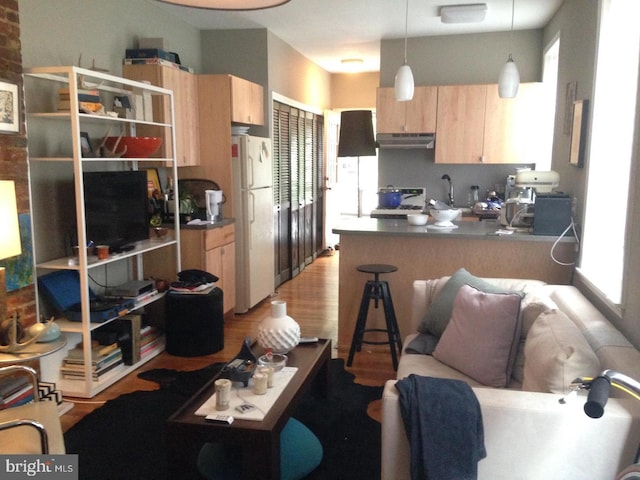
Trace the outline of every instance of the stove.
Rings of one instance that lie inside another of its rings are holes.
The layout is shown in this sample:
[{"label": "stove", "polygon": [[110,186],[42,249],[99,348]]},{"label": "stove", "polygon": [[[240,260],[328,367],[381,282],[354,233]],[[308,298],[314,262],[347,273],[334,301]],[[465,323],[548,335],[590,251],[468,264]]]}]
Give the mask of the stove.
[{"label": "stove", "polygon": [[408,187],[406,188],[398,188],[402,194],[401,204],[395,208],[377,208],[371,211],[370,216],[372,218],[406,218],[407,214],[412,213],[420,213],[425,206],[426,196],[426,189],[419,187]]}]

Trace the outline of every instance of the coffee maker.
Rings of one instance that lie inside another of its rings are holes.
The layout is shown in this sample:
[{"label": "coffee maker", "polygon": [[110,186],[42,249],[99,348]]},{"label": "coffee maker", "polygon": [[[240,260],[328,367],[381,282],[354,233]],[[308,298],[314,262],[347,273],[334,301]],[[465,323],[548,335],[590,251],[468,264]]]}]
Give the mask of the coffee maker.
[{"label": "coffee maker", "polygon": [[550,194],[559,186],[559,174],[554,171],[521,170],[514,175],[508,177],[505,192],[505,201],[502,207],[501,212],[500,221],[503,226],[517,230],[527,230],[534,225],[536,194]]}]

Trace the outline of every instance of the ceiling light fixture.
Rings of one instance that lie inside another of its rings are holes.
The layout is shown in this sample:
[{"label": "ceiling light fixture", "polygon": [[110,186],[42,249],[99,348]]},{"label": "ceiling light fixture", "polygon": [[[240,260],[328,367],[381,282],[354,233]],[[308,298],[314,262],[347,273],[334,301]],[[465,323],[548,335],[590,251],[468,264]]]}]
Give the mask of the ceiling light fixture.
[{"label": "ceiling light fixture", "polygon": [[414,78],[410,67],[407,63],[407,47],[408,25],[408,0],[406,0],[405,32],[404,45],[404,63],[398,70],[395,77],[394,87],[395,97],[397,101],[408,101],[413,98],[414,90]]},{"label": "ceiling light fixture", "polygon": [[[512,53],[509,53],[507,61],[502,68],[499,77],[498,83],[499,97],[502,98],[515,98],[518,91],[520,81],[520,77],[517,65],[513,59]],[[512,12],[510,38],[510,47],[513,48],[513,34],[514,18],[515,0],[512,0]]]},{"label": "ceiling light fixture", "polygon": [[484,21],[487,10],[487,4],[483,3],[481,4],[474,4],[454,5],[444,6],[440,8],[441,23],[475,23]]},{"label": "ceiling light fixture", "polygon": [[160,0],[164,2],[182,6],[216,10],[236,10],[240,11],[247,10],[257,10],[275,7],[288,3],[291,0]]}]

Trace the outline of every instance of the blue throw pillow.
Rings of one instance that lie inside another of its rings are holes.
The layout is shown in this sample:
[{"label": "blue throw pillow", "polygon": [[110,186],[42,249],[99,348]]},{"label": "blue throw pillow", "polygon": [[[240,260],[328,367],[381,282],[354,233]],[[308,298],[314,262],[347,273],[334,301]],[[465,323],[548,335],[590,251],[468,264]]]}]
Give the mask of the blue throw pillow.
[{"label": "blue throw pillow", "polygon": [[[294,418],[290,418],[281,433],[281,480],[299,480],[305,477],[318,467],[322,460],[323,454],[323,448],[317,437],[303,424]],[[236,480],[241,478],[242,466],[241,449],[218,443],[207,443],[201,449],[198,456],[198,471],[208,480]]]},{"label": "blue throw pillow", "polygon": [[503,288],[498,287],[469,273],[466,269],[460,267],[450,278],[444,286],[429,308],[424,318],[418,328],[419,332],[425,334],[431,334],[437,337],[441,337],[448,324],[452,314],[454,300],[458,292],[463,285],[469,285],[485,293],[503,293],[501,294],[516,293],[522,295],[522,293]]}]

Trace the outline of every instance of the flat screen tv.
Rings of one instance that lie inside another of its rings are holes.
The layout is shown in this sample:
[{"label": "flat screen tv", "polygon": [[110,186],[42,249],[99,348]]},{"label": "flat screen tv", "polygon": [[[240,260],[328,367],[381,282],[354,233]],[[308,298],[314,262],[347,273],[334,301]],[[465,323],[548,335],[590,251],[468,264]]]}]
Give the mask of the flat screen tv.
[{"label": "flat screen tv", "polygon": [[97,245],[109,245],[111,251],[116,252],[130,249],[133,242],[149,239],[149,206],[147,184],[147,176],[145,171],[110,171],[108,172],[84,172],[83,179],[84,183],[85,215],[87,241],[92,241]]}]

